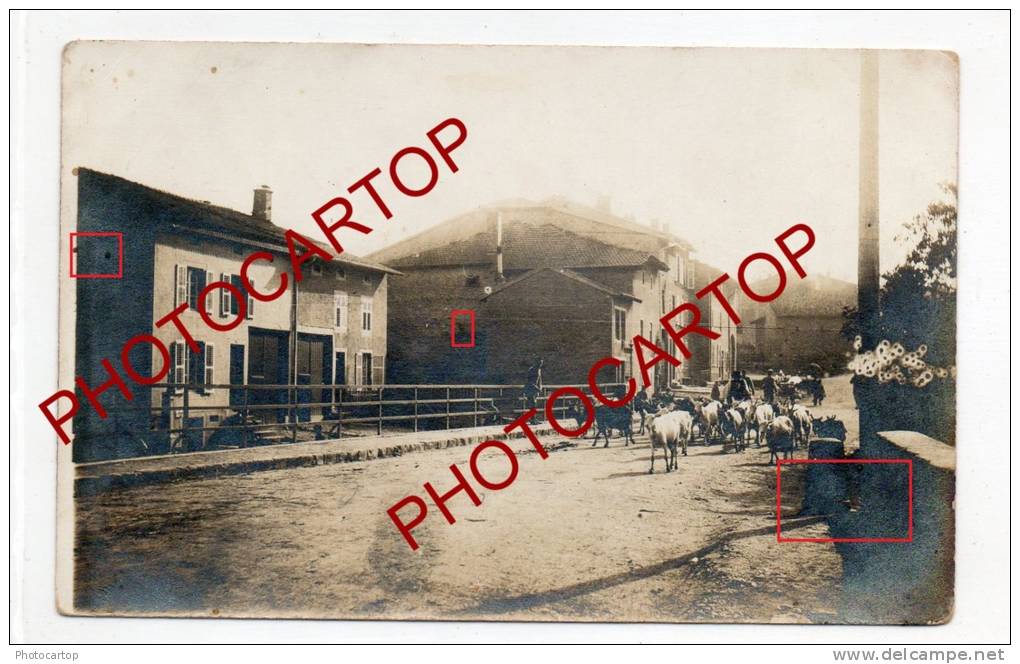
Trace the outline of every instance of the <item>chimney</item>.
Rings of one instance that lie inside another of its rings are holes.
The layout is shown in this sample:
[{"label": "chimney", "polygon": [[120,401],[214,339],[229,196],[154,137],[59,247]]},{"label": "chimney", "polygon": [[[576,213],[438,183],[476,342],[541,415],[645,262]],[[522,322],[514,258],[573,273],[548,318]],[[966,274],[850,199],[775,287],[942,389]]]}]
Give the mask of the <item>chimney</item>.
[{"label": "chimney", "polygon": [[266,221],[271,221],[272,199],[272,191],[267,185],[262,185],[254,190],[253,207],[252,216]]},{"label": "chimney", "polygon": [[599,195],[597,202],[597,208],[598,210],[611,215],[611,196],[607,195]]},{"label": "chimney", "polygon": [[503,243],[502,232],[503,228],[502,221],[502,213],[497,210],[496,221],[496,262],[497,280],[501,282],[504,280],[503,261]]}]

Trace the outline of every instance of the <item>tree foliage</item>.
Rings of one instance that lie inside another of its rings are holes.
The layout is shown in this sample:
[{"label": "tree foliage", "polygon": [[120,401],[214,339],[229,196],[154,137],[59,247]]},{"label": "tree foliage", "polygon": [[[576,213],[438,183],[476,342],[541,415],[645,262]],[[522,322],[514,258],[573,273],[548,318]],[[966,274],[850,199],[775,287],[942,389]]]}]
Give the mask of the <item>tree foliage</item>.
[{"label": "tree foliage", "polygon": [[[955,364],[957,264],[957,191],[955,185],[942,186],[949,200],[931,202],[925,211],[904,224],[903,231],[896,237],[897,241],[913,245],[904,262],[883,276],[884,281],[880,294],[881,313],[877,338],[901,343],[908,348],[915,348],[921,344],[927,345],[930,362],[945,365]],[[844,311],[843,335],[850,341],[861,332],[856,309],[849,308]]]}]

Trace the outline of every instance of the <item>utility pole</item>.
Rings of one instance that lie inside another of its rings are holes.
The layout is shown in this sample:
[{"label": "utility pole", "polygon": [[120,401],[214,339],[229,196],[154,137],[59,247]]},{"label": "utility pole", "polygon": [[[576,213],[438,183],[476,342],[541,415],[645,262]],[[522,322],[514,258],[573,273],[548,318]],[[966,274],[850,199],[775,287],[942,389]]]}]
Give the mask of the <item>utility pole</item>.
[{"label": "utility pole", "polygon": [[859,147],[859,242],[858,265],[858,308],[862,339],[862,348],[866,350],[873,349],[878,342],[879,300],[880,277],[879,256],[879,73],[878,52],[864,49],[861,53],[860,72]]},{"label": "utility pole", "polygon": [[[879,260],[879,73],[878,51],[862,50],[860,65],[859,150],[859,238],[858,267],[858,312],[863,350],[873,350],[878,342],[880,269]],[[881,413],[874,381],[866,378],[855,383],[854,395],[859,409],[860,449],[867,454],[881,426]]]}]

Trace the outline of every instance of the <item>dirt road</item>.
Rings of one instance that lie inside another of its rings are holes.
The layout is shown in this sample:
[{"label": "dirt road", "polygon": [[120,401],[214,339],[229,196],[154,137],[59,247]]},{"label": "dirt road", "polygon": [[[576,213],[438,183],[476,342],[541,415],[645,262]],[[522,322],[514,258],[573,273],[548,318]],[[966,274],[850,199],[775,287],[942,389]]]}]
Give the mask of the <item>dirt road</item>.
[{"label": "dirt road", "polygon": [[[455,485],[448,466],[454,462],[466,470],[470,448],[464,447],[359,463],[283,470],[118,490],[79,500],[77,606],[96,612],[282,617],[591,620],[605,621],[836,622],[840,596],[841,559],[831,545],[775,542],[775,473],[763,448],[722,455],[719,446],[693,446],[676,473],[664,474],[661,456],[650,476],[648,440],[640,435],[635,446],[614,438],[608,449],[590,447],[590,442],[548,437],[543,442],[559,448],[544,460],[534,453],[521,453],[519,477],[511,486],[498,492],[478,490],[483,502],[476,508],[462,492],[448,503],[458,521],[450,526],[435,508],[414,532],[422,547],[413,553],[386,515],[386,509],[430,480],[441,492]],[[806,537],[827,537],[826,523],[796,518],[802,477],[799,467],[783,470],[783,531]],[[493,478],[505,477],[507,461],[497,451],[484,455],[481,469]]]}]

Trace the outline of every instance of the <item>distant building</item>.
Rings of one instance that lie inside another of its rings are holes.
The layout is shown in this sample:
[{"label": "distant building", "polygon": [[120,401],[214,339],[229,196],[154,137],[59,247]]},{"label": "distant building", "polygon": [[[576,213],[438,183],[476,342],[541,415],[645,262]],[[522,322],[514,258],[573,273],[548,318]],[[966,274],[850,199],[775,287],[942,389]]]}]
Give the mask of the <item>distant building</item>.
[{"label": "distant building", "polygon": [[[94,389],[109,378],[101,363],[107,357],[118,367],[122,344],[137,333],[153,334],[170,350],[170,370],[163,382],[199,386],[188,390],[189,428],[214,427],[241,405],[273,404],[286,400],[286,390],[250,390],[214,388],[203,385],[378,384],[385,380],[387,297],[387,277],[394,269],[344,253],[325,264],[319,261],[305,263],[296,298],[296,340],[291,347],[294,278],[283,295],[269,303],[247,298],[246,320],[230,331],[211,330],[199,317],[199,294],[208,283],[224,280],[240,287],[240,264],[249,254],[261,250],[273,254],[273,262],[254,262],[249,273],[261,292],[272,292],[280,282],[280,274],[291,269],[283,228],[271,223],[271,192],[266,188],[256,189],[252,215],[176,196],[117,177],[78,168],[78,232],[106,231],[123,233],[123,276],[119,279],[77,279],[75,373]],[[150,388],[128,381],[135,398],[127,403],[115,388],[100,396],[111,416],[101,420],[92,408],[83,407],[74,419],[74,458],[79,461],[166,451],[167,441],[152,431],[181,428],[182,410],[166,411],[167,406],[182,406],[186,394],[184,388]],[[234,320],[240,305],[222,289],[206,299],[206,311],[220,324]],[[131,364],[144,376],[158,372],[163,361],[149,343],[135,346]],[[180,318],[200,345],[197,353],[190,349],[172,322],[158,329],[154,323],[185,301],[190,305]],[[115,271],[101,264],[117,260],[111,253],[89,255],[91,243],[79,241],[76,259],[98,271]],[[298,400],[305,403],[330,402],[333,389],[298,389]],[[254,410],[263,421],[279,422],[289,416],[286,408]],[[324,406],[297,408],[298,421],[321,419]]]},{"label": "distant building", "polygon": [[[597,209],[554,200],[541,203],[519,203],[482,208],[448,221],[373,254],[371,258],[400,270],[404,276],[391,280],[390,299],[388,374],[394,383],[479,383],[522,384],[531,361],[540,356],[545,362],[544,379],[547,384],[584,384],[592,361],[611,355],[623,363],[616,378],[640,377],[630,339],[640,334],[676,355],[676,348],[661,329],[659,318],[693,296],[694,272],[690,245],[661,226],[644,226]],[[450,348],[450,314],[453,309],[476,310],[476,345],[474,349]],[[697,373],[696,358],[677,369],[663,362],[656,367],[655,382],[660,387],[674,381],[690,382]]]},{"label": "distant building", "polygon": [[[789,274],[786,288],[778,298],[768,303],[757,303],[738,290],[735,296],[742,323],[737,329],[737,351],[744,367],[761,371],[772,368],[790,373],[802,372],[810,363],[818,363],[825,371],[838,371],[844,368],[849,344],[840,334],[843,323],[843,308],[856,305],[857,285],[820,275],[809,275],[801,280]],[[750,285],[755,292],[766,293],[774,291],[777,285],[776,277]]]},{"label": "distant building", "polygon": [[[693,378],[695,383],[704,384],[729,378],[734,370],[747,368],[740,365],[739,360],[737,331],[739,326],[735,325],[714,295],[707,294],[697,301],[702,317],[701,325],[712,330],[720,335],[717,339],[711,339],[696,334],[689,336],[692,359],[698,358]],[[722,275],[724,271],[696,260],[694,281],[699,291],[713,282]],[[735,293],[740,290],[735,277],[731,276],[720,288],[723,295],[735,310],[741,315]]]}]

